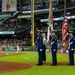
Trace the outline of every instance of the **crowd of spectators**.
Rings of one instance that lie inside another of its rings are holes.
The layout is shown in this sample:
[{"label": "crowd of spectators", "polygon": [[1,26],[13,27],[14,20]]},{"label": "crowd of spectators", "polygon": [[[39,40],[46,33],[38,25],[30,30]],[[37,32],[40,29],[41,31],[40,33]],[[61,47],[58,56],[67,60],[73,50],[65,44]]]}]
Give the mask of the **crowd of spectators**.
[{"label": "crowd of spectators", "polygon": [[3,23],[3,25],[0,25],[0,31],[13,31],[14,27],[15,27],[15,23]]},{"label": "crowd of spectators", "polygon": [[3,31],[13,31],[18,32],[19,31],[20,32],[25,30],[26,29],[30,29],[30,27],[31,23],[29,21],[29,23],[22,21],[16,24],[16,22],[10,22],[4,23],[1,25],[0,26],[0,32]]},{"label": "crowd of spectators", "polygon": [[31,36],[27,34],[30,34],[30,26],[31,28],[30,24],[24,22],[18,23],[16,26],[15,22],[11,23],[4,23],[4,24],[0,26],[0,32],[7,31],[13,31],[16,33],[12,35],[13,34],[9,35],[5,35],[1,34],[0,36],[1,40],[0,38],[0,44],[4,50],[16,50],[17,48],[16,49],[17,45],[22,47],[23,46],[30,46],[31,44],[31,39],[30,41],[31,37]]},{"label": "crowd of spectators", "polygon": [[[45,2],[45,1],[42,2],[40,2],[42,3],[38,5],[34,5],[34,10],[35,10],[48,9],[49,9],[49,5],[51,4]],[[53,10],[65,9],[64,8],[64,4],[58,4],[54,2],[53,5]],[[31,5],[26,5],[28,6],[22,6],[22,10],[30,11],[31,9]],[[75,1],[74,3],[72,2],[71,2],[65,6],[68,8],[75,7]]]},{"label": "crowd of spectators", "polygon": [[30,39],[26,38],[24,39],[18,39],[20,40],[16,39],[4,39],[0,40],[0,46],[2,46],[3,50],[16,50],[17,49],[17,45],[22,48],[25,46],[30,46],[31,42]]}]

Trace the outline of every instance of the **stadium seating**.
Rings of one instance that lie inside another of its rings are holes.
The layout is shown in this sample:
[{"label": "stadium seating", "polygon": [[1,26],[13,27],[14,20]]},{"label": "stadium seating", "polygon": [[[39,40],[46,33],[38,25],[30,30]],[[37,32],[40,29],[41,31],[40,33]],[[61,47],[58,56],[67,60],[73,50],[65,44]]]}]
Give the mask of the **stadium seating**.
[{"label": "stadium seating", "polygon": [[[36,10],[45,9],[49,9],[49,4],[45,5],[45,7],[42,7],[40,3],[39,5],[35,5],[34,8]],[[58,5],[60,4],[56,5],[58,4],[55,5],[54,3],[53,8],[55,10],[57,10],[64,9],[64,5]],[[31,10],[31,5],[26,5],[28,6],[23,6],[23,8],[22,9],[26,11],[30,10],[29,11]],[[74,3],[70,2],[66,7],[68,8],[72,8],[75,7],[75,1]],[[36,3],[35,2],[35,4],[36,4]]]},{"label": "stadium seating", "polygon": [[[4,42],[8,42],[11,48],[11,46],[14,46],[15,49],[15,44],[17,44],[17,41],[20,46],[23,44],[25,46],[30,46],[31,44],[31,37],[30,33],[31,27],[31,21],[29,24],[28,21],[24,21],[26,20],[19,22],[17,24],[14,22],[12,23],[4,21],[6,22],[3,22],[3,25],[0,25],[0,31],[15,31],[16,35],[17,33],[16,41],[15,38],[12,37],[12,39],[8,38],[6,40],[6,38],[1,40],[0,43],[2,46],[5,45]],[[46,0],[46,2],[48,2],[44,7],[42,6],[41,1],[42,0],[35,0],[35,4],[34,9],[36,10],[49,9],[49,2]],[[42,30],[47,31],[47,24],[46,27],[43,25],[41,25],[40,21],[38,22],[36,22],[42,18],[43,17],[39,16],[38,20],[35,20],[35,29],[38,28]],[[30,0],[26,0],[25,3],[27,4],[22,6],[22,11],[19,11],[19,13],[23,11],[31,11],[31,5]],[[64,5],[57,4],[53,4],[53,9],[56,13],[58,9],[59,10],[61,11],[61,9],[64,9]],[[55,28],[54,26],[55,30],[60,29],[61,29],[62,23],[56,22],[54,24]],[[70,9],[75,7],[75,1],[74,3],[70,2],[71,3],[67,4],[66,8],[67,6],[67,9],[71,8]],[[70,23],[68,24],[71,24],[70,29],[71,27],[75,28],[75,22],[73,21]],[[54,17],[58,17],[56,16],[60,17],[60,15],[55,16],[54,14]],[[22,35],[21,34],[22,32],[26,33]],[[62,13],[61,17],[63,15]],[[20,36],[18,34],[19,32]],[[36,13],[35,15],[37,15]],[[4,34],[3,36],[5,36]],[[48,12],[47,13],[48,15]]]}]

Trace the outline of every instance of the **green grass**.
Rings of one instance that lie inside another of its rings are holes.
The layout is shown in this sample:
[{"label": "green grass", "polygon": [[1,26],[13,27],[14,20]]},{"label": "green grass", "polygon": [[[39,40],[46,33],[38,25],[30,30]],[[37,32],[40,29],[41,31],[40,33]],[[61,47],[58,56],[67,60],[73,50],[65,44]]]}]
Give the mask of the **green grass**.
[{"label": "green grass", "polygon": [[35,66],[37,67],[33,67],[29,69],[25,70],[18,71],[14,72],[5,73],[1,74],[0,75],[75,75],[75,67],[74,66],[70,67],[72,66],[55,66],[51,67],[53,66],[47,66],[39,67]]},{"label": "green grass", "polygon": [[[38,59],[37,55],[38,56],[37,52],[26,52],[23,54],[12,56],[0,57],[0,61],[4,61],[15,62],[37,62]],[[68,62],[68,57],[66,56],[64,56],[60,54],[57,55],[58,61],[59,62]],[[51,62],[52,60],[51,53],[46,53],[47,62]]]},{"label": "green grass", "polygon": [[[0,75],[74,75],[75,73],[75,66],[35,66],[29,69],[23,70],[12,72],[4,73],[0,73]],[[15,62],[27,62],[25,63],[30,62],[37,62],[37,57],[38,59],[37,55],[38,56],[37,52],[26,52],[26,53],[18,55],[12,56],[0,57],[0,61],[4,61]],[[58,54],[57,59],[58,57],[58,62],[68,62],[68,56],[63,56],[65,55]],[[49,53],[45,54],[47,55],[47,62],[51,62],[51,54]]]}]

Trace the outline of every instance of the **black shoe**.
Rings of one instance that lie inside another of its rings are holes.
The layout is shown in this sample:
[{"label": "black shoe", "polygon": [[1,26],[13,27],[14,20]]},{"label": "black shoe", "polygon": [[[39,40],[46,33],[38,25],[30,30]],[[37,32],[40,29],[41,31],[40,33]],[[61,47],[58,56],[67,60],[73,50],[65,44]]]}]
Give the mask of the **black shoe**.
[{"label": "black shoe", "polygon": [[50,64],[50,66],[57,66],[57,64]]},{"label": "black shoe", "polygon": [[67,65],[73,66],[75,64],[69,64]]},{"label": "black shoe", "polygon": [[37,66],[41,66],[43,64],[37,64]]}]

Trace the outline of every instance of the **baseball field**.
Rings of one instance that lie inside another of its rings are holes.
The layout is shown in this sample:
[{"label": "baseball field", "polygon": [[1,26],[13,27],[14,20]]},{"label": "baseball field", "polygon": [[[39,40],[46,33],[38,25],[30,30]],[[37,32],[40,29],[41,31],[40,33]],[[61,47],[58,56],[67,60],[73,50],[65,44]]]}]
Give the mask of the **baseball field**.
[{"label": "baseball field", "polygon": [[68,54],[64,53],[62,53],[58,52],[57,56],[58,64],[57,66],[50,66],[50,65],[52,61],[51,53],[49,52],[46,53],[46,57],[47,59],[46,64],[45,64],[41,66],[36,66],[38,58],[38,56],[37,52],[33,52],[29,51],[21,52],[17,53],[12,51],[13,52],[0,52],[0,75],[75,75],[75,64],[74,66],[70,66],[68,65],[69,61],[69,59]]}]

